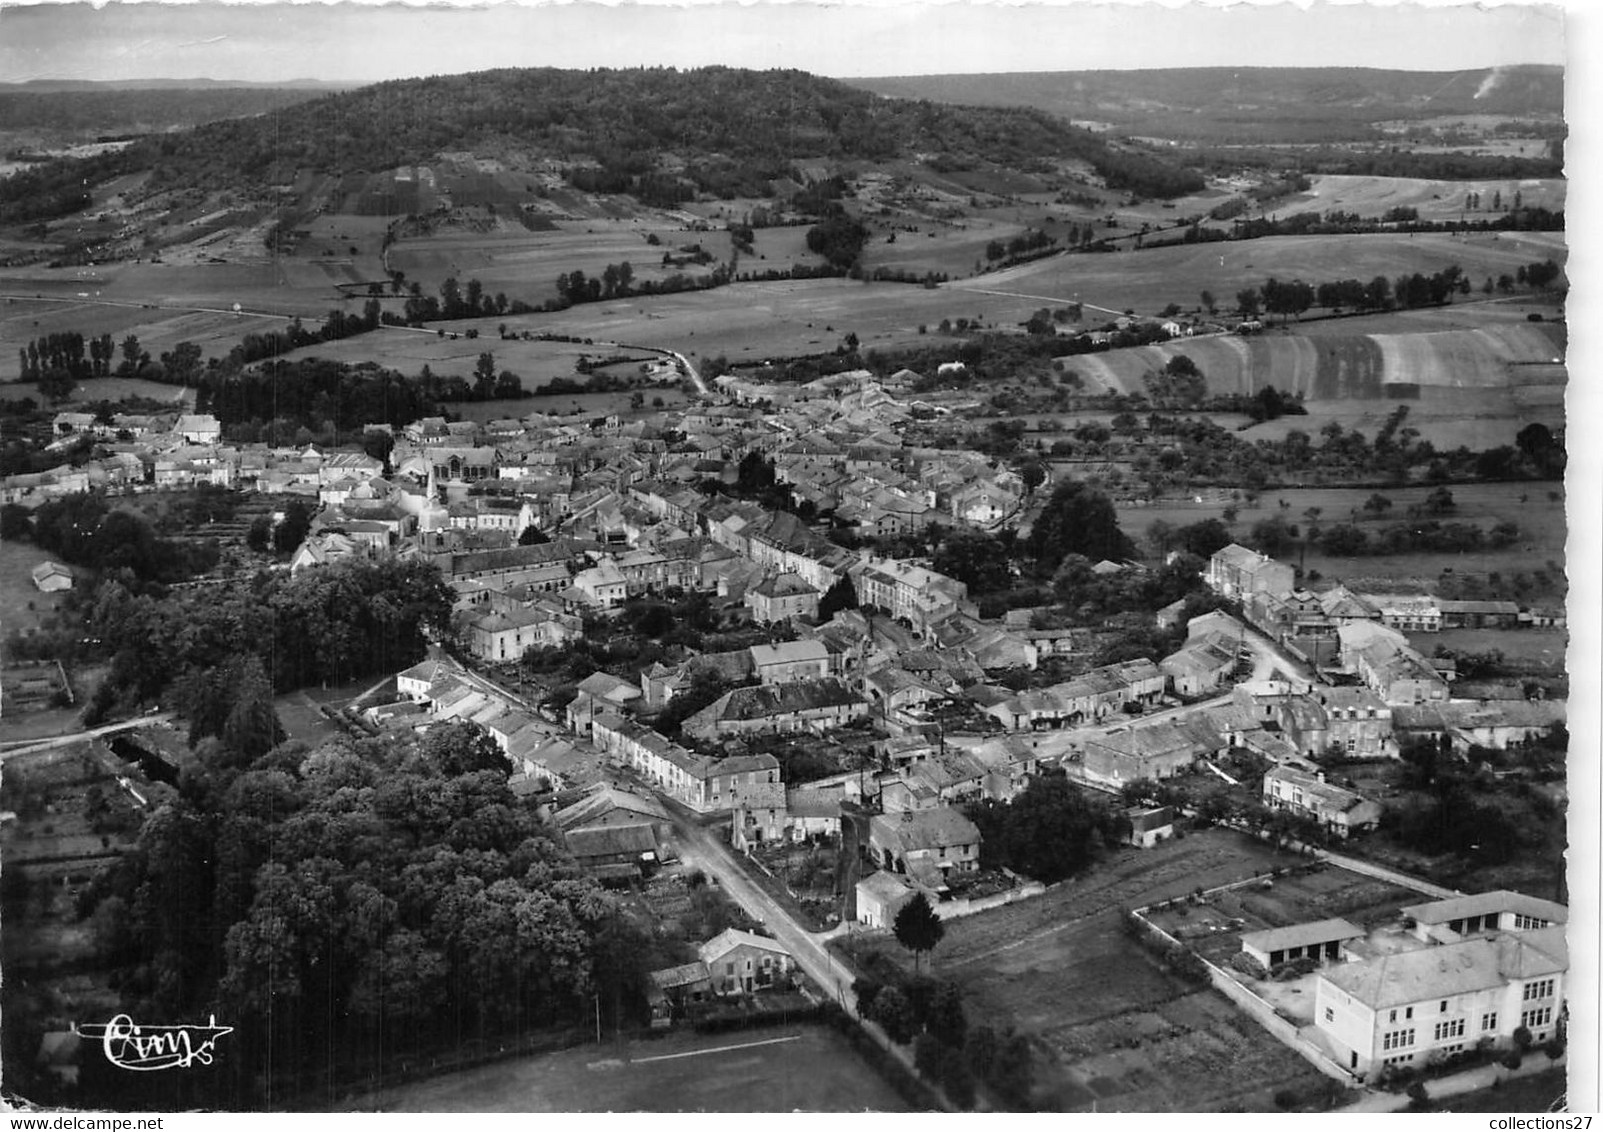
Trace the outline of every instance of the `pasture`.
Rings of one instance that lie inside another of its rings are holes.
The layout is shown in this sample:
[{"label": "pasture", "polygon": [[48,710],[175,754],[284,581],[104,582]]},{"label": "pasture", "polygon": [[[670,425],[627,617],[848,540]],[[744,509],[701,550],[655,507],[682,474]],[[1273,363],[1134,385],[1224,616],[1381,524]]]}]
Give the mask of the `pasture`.
[{"label": "pasture", "polygon": [[12,540],[0,541],[0,633],[7,637],[14,633],[30,634],[55,616],[65,598],[65,592],[45,593],[37,590],[30,572],[44,561],[59,561],[31,543]]},{"label": "pasture", "polygon": [[[1360,175],[1323,175],[1312,178],[1312,188],[1281,207],[1282,212],[1338,210],[1376,218],[1395,207],[1417,208],[1421,220],[1442,222],[1461,219],[1471,223],[1498,216],[1491,209],[1495,194],[1500,194],[1505,206],[1512,206],[1516,192],[1524,206],[1560,210],[1565,207],[1567,184],[1563,179],[1515,179],[1468,181],[1452,181]],[[1481,209],[1465,211],[1466,195],[1479,192],[1483,198]],[[1545,143],[1526,139],[1513,144],[1516,150],[1521,146],[1545,147]]]},{"label": "pasture", "polygon": [[[732,247],[728,232],[676,229],[658,219],[633,216],[624,218],[555,221],[552,230],[533,233],[519,224],[503,221],[487,233],[448,228],[428,236],[398,240],[390,249],[389,265],[433,294],[446,277],[456,277],[462,284],[476,278],[490,295],[499,291],[533,304],[556,296],[556,278],[580,270],[589,278],[600,278],[607,265],[630,262],[636,282],[658,281],[676,273],[705,274],[712,266],[663,266],[664,254],[680,255],[682,246],[699,244],[714,256],[715,262],[728,260]],[[766,229],[758,236],[758,250],[765,252]],[[647,242],[653,234],[661,241],[656,246]]]},{"label": "pasture", "polygon": [[1081,301],[1089,308],[1116,314],[1130,308],[1141,314],[1154,314],[1171,302],[1189,310],[1198,306],[1200,291],[1210,291],[1222,309],[1232,309],[1237,291],[1261,285],[1268,277],[1318,282],[1419,272],[1430,275],[1456,263],[1473,281],[1505,273],[1514,274],[1521,265],[1551,257],[1563,264],[1565,251],[1562,233],[1475,234],[1471,235],[1385,233],[1360,235],[1271,237],[1248,241],[1189,245],[1099,254],[1078,254],[1053,257],[951,285],[952,289],[1015,295],[1035,300],[1035,307]]},{"label": "pasture", "polygon": [[[584,380],[575,367],[582,354],[593,358],[622,353],[643,363],[661,356],[643,351],[616,350],[604,344],[588,345],[578,343],[500,338],[496,328],[504,321],[510,330],[519,327],[519,318],[450,322],[451,330],[442,335],[437,328],[382,327],[363,335],[307,346],[283,356],[291,361],[313,358],[353,363],[371,361],[413,376],[426,365],[438,375],[472,377],[480,355],[487,352],[493,356],[497,372],[509,370],[521,377],[524,387],[531,390],[556,377]],[[607,371],[623,375],[630,367],[621,364]],[[479,330],[478,338],[468,338],[464,332],[471,327]]]},{"label": "pasture", "polygon": [[[1463,554],[1427,553],[1403,556],[1330,557],[1317,547],[1308,548],[1305,568],[1318,571],[1325,581],[1337,580],[1360,591],[1369,585],[1382,590],[1410,579],[1431,587],[1445,568],[1460,574],[1500,573],[1504,578],[1542,568],[1547,561],[1564,562],[1568,527],[1562,491],[1556,500],[1548,497],[1559,485],[1544,483],[1475,483],[1450,485],[1456,509],[1438,518],[1445,522],[1473,523],[1487,529],[1502,521],[1512,521],[1520,527],[1521,539],[1505,550]],[[1379,520],[1361,510],[1376,488],[1309,488],[1266,491],[1254,508],[1238,503],[1238,517],[1231,530],[1237,539],[1250,546],[1250,529],[1258,522],[1276,514],[1302,529],[1308,509],[1318,507],[1321,528],[1348,521],[1367,531],[1407,521],[1409,508],[1421,505],[1433,488],[1423,485],[1379,490],[1393,505]],[[1141,506],[1122,501],[1118,506],[1119,521],[1129,535],[1141,538],[1156,519],[1180,527],[1221,516],[1226,503]],[[1301,559],[1300,548],[1284,556],[1292,561]]]},{"label": "pasture", "polygon": [[[677,388],[648,386],[639,390],[645,398],[645,405],[638,411],[630,409],[631,392],[590,393],[541,395],[522,399],[448,403],[444,406],[459,419],[482,422],[500,419],[525,417],[534,413],[558,416],[577,415],[588,418],[617,415],[627,420],[647,417],[687,405],[693,399]],[[652,403],[659,398],[664,402],[660,409]]]},{"label": "pasture", "polygon": [[[1212,990],[1196,990],[1158,967],[1123,931],[1121,910],[1246,878],[1295,860],[1234,832],[1211,828],[1145,851],[1124,848],[1080,878],[1052,887],[1043,896],[950,922],[927,967],[935,978],[959,983],[971,1025],[1013,1026],[1031,1037],[1036,1049],[1036,1107],[1049,1110],[1147,1111],[1270,1110],[1275,1088],[1316,1083],[1319,1073]],[[909,954],[887,936],[860,942],[910,968]]]},{"label": "pasture", "polygon": [[498,1063],[369,1094],[344,1106],[347,1111],[429,1112],[907,1112],[907,1104],[856,1055],[844,1037],[821,1025],[765,1028],[711,1035],[676,1033],[653,1039],[614,1041]]}]

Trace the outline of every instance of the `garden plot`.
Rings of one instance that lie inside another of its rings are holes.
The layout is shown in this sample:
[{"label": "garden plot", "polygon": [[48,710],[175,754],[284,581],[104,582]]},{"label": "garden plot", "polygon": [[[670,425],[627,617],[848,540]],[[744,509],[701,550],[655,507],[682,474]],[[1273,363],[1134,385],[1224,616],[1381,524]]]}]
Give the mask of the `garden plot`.
[{"label": "garden plot", "polygon": [[1426,899],[1419,892],[1332,866],[1316,865],[1281,876],[1205,896],[1201,903],[1182,898],[1148,911],[1148,920],[1220,966],[1227,966],[1231,956],[1239,951],[1241,935],[1257,931],[1341,917],[1361,926],[1393,919],[1400,907]]}]

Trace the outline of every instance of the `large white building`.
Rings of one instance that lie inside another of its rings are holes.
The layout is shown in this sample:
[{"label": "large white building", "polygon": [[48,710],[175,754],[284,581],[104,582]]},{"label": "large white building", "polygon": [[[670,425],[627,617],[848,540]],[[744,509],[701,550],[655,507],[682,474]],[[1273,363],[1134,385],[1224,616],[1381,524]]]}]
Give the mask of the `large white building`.
[{"label": "large white building", "polygon": [[1475,1047],[1484,1040],[1494,1047],[1510,1047],[1516,1031],[1524,1027],[1534,1043],[1551,1038],[1564,1015],[1568,961],[1563,906],[1501,891],[1423,905],[1404,911],[1422,930],[1415,933],[1436,942],[1358,962],[1331,965],[1318,972],[1315,989],[1315,1025],[1339,1063],[1359,1075],[1398,1066],[1416,1066]]}]

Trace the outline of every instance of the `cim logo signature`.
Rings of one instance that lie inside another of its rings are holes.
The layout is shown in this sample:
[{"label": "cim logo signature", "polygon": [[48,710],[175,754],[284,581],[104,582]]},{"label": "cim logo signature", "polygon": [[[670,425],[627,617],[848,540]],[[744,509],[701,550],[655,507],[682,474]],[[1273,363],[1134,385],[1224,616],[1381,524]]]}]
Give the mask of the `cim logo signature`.
[{"label": "cim logo signature", "polygon": [[233,1031],[232,1027],[217,1025],[213,1015],[206,1025],[137,1025],[127,1014],[119,1014],[108,1023],[81,1026],[82,1036],[100,1039],[106,1059],[118,1067],[133,1071],[152,1071],[212,1064],[217,1040]]}]

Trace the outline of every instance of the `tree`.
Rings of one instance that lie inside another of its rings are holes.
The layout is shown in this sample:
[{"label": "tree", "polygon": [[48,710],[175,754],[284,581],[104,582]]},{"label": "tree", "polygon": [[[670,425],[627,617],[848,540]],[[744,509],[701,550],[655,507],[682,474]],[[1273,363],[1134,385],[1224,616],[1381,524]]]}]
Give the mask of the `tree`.
[{"label": "tree", "polygon": [[474,373],[474,397],[480,400],[488,400],[493,397],[496,377],[495,361],[492,353],[487,351],[479,354]]},{"label": "tree", "polygon": [[972,594],[988,593],[1007,588],[1012,582],[1008,553],[1001,541],[992,535],[975,532],[953,534],[944,539],[931,561],[931,569],[965,583]]},{"label": "tree", "polygon": [[963,1005],[961,988],[955,982],[947,981],[941,983],[936,989],[926,1023],[929,1032],[945,1045],[959,1049],[963,1047],[967,1031],[967,1020]]},{"label": "tree", "polygon": [[521,533],[518,540],[520,546],[538,545],[549,543],[550,539],[537,526],[530,524]]},{"label": "tree", "polygon": [[945,929],[940,917],[934,911],[924,893],[920,890],[898,912],[894,920],[893,933],[899,943],[914,954],[916,972],[920,955],[933,950],[943,938]]},{"label": "tree", "polygon": [[16,503],[7,503],[0,507],[0,541],[30,540],[33,534],[32,513],[28,508]]},{"label": "tree", "polygon": [[252,523],[247,532],[246,543],[248,548],[257,553],[265,553],[271,545],[273,529],[272,520],[267,516],[258,516]]},{"label": "tree", "polygon": [[1424,500],[1423,507],[1427,513],[1435,515],[1450,513],[1456,509],[1456,503],[1452,493],[1446,486],[1439,486],[1431,491]]},{"label": "tree", "polygon": [[221,736],[224,743],[244,765],[249,766],[287,738],[273,703],[273,689],[260,659],[254,654],[248,654],[239,662],[232,686],[233,705],[224,723]]},{"label": "tree", "polygon": [[1188,553],[1202,559],[1209,559],[1217,551],[1231,544],[1232,539],[1228,528],[1221,519],[1205,519],[1178,529],[1173,535]]},{"label": "tree", "polygon": [[294,499],[286,506],[284,519],[279,523],[273,533],[273,543],[275,551],[281,555],[293,553],[301,545],[310,529],[310,513],[304,502],[298,499]]},{"label": "tree", "polygon": [[127,374],[136,373],[143,355],[138,338],[133,334],[128,334],[121,343],[121,351],[124,359],[119,371]]},{"label": "tree", "polygon": [[990,800],[970,805],[968,812],[982,834],[983,860],[1014,869],[1049,884],[1079,872],[1093,861],[1101,836],[1111,819],[1104,808],[1096,805],[1061,772],[1033,775],[1024,791],[1005,804]]},{"label": "tree", "polygon": [[1247,288],[1237,292],[1236,298],[1238,309],[1242,317],[1248,319],[1255,318],[1260,312],[1261,299],[1258,291],[1254,288]]},{"label": "tree", "polygon": [[505,776],[510,774],[513,768],[510,761],[486,730],[472,721],[454,720],[445,725],[432,727],[424,739],[420,752],[437,774],[449,778],[489,771]]},{"label": "tree", "polygon": [[391,471],[390,457],[395,445],[395,439],[392,432],[382,429],[366,429],[363,435],[362,447],[365,454],[380,461],[384,467],[384,474],[388,475]]},{"label": "tree", "polygon": [[899,1044],[906,1044],[913,1036],[916,1024],[911,1004],[906,994],[899,986],[885,986],[874,996],[871,1006],[871,1018],[880,1025],[891,1040]]},{"label": "tree", "polygon": [[1066,481],[1055,488],[1034,524],[1027,541],[1027,550],[1035,557],[1038,574],[1051,575],[1067,554],[1080,554],[1094,562],[1104,559],[1123,561],[1135,556],[1135,546],[1119,527],[1116,510],[1110,497],[1099,489],[1078,481]]},{"label": "tree", "polygon": [[1377,518],[1383,515],[1392,508],[1393,504],[1391,499],[1379,493],[1374,493],[1363,503],[1363,510]]},{"label": "tree", "polygon": [[1202,307],[1207,310],[1210,315],[1216,313],[1216,299],[1213,293],[1208,290],[1202,290],[1199,296]]},{"label": "tree", "polygon": [[854,584],[849,576],[843,575],[823,594],[818,607],[818,618],[821,623],[830,621],[838,611],[857,609],[860,603]]}]

